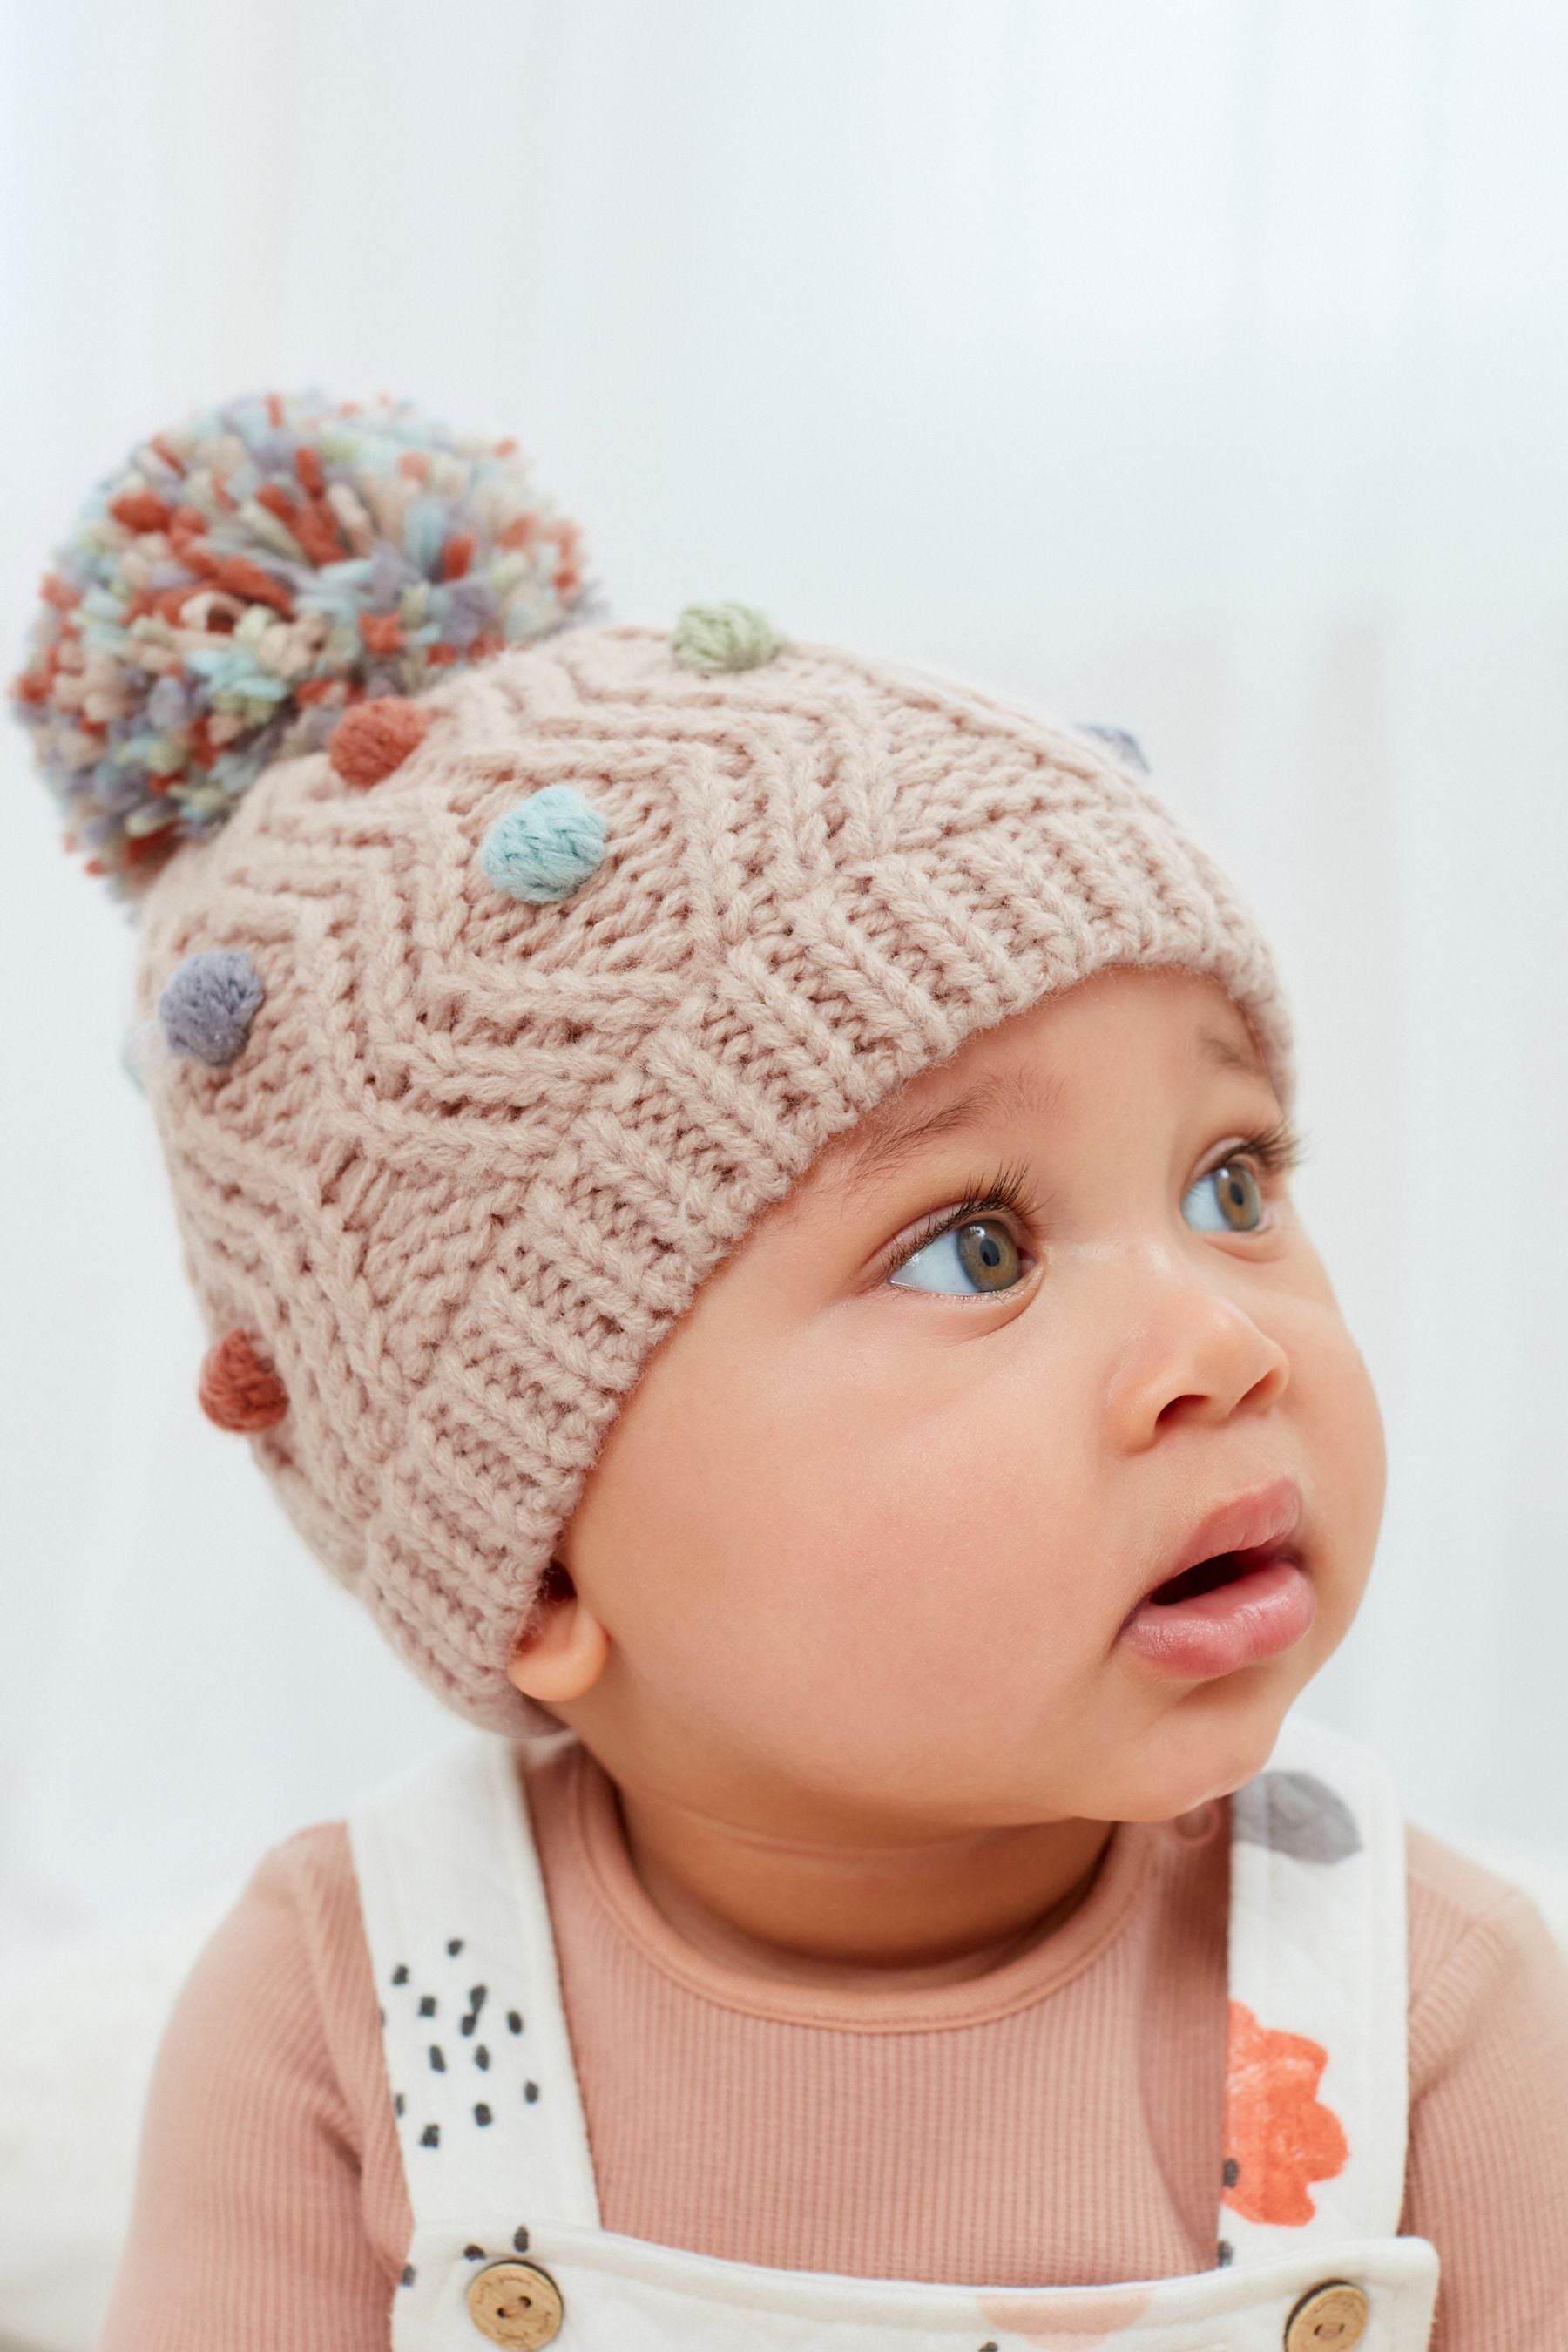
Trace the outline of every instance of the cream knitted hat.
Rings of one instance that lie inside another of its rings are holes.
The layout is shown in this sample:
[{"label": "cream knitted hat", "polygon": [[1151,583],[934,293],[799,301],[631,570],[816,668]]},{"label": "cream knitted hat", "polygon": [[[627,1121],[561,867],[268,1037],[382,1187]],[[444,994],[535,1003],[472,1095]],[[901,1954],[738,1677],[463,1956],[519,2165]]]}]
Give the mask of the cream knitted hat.
[{"label": "cream knitted hat", "polygon": [[201,1391],[213,1419],[247,1432],[294,1526],[425,1679],[466,1718],[517,1736],[554,1726],[504,1672],[595,1454],[651,1351],[765,1205],[785,1194],[828,1139],[972,1034],[1110,966],[1173,966],[1214,977],[1248,1019],[1285,1103],[1293,1090],[1288,1016],[1267,946],[1238,897],[1115,742],[956,683],[822,646],[781,643],[744,607],[688,614],[677,631],[581,625],[495,653],[412,696],[363,698],[321,748],[275,759],[250,781],[223,824],[167,856],[140,896],[136,1060],[172,1176],[185,1265],[213,1338]]}]

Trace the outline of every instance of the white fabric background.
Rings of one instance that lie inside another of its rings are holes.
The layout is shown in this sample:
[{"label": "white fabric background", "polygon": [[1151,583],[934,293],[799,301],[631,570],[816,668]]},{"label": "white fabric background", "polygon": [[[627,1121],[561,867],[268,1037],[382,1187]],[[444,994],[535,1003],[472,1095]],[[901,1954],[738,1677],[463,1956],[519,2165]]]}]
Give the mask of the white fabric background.
[{"label": "white fabric background", "polygon": [[[789,627],[938,664],[1139,731],[1167,790],[1243,880],[1277,938],[1300,1013],[1311,1157],[1298,1191],[1381,1389],[1393,1451],[1389,1510],[1370,1598],[1315,1694],[1321,1713],[1385,1745],[1416,1819],[1493,1853],[1568,1870],[1568,1045],[1567,776],[1568,16],[1546,0],[274,0],[261,12],[224,0],[17,0],[0,10],[0,315],[6,323],[0,631],[13,669],[42,561],[89,485],[146,431],[201,401],[269,383],[406,392],[457,421],[519,431],[564,504],[585,518],[614,610],[661,621],[698,595],[754,598]],[[0,1957],[198,1894],[395,1763],[457,1734],[289,1535],[241,1443],[210,1429],[194,1402],[201,1345],[144,1107],[118,1067],[129,942],[122,918],[58,848],[54,811],[12,726],[0,748],[5,1451],[0,1675]]]}]

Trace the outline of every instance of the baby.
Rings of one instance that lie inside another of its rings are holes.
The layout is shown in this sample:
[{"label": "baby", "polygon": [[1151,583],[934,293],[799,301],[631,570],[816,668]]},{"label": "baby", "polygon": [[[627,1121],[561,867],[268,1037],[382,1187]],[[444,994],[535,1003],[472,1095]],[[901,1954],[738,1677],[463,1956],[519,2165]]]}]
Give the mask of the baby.
[{"label": "baby", "polygon": [[1134,745],[918,672],[782,637],[749,606],[689,607],[670,632],[588,620],[579,543],[510,445],[456,436],[411,407],[266,395],[153,437],[97,494],[57,562],[18,698],[79,848],[140,919],[134,1065],[155,1115],[211,1346],[198,1388],[210,1418],[248,1436],[294,1525],[473,1733],[265,1858],[185,1985],[161,2051],[104,2352],[471,2352],[485,2343],[587,2352],[1016,2352],[1044,2346],[1124,2352],[1514,2352],[1568,2341],[1568,1971],[1527,1899],[1402,1819],[1377,1756],[1290,1711],[1353,1620],[1375,1551],[1384,1467],[1372,1386],[1290,1198],[1293,1078],[1287,1009],[1251,913],[1144,780]]}]

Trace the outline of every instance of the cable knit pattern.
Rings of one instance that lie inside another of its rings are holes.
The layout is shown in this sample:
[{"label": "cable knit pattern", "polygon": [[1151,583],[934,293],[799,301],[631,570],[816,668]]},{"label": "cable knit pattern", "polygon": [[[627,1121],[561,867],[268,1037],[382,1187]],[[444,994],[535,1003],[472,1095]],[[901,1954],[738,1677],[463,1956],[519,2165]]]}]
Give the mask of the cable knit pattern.
[{"label": "cable knit pattern", "polygon": [[[1267,948],[1245,906],[1138,772],[1100,740],[954,683],[819,646],[793,645],[756,668],[705,673],[678,664],[664,632],[583,627],[503,654],[418,696],[429,728],[372,792],[348,786],[325,751],[276,762],[256,780],[220,834],[185,845],[146,892],[136,988],[143,1019],[185,957],[223,949],[250,957],[266,990],[243,1052],[221,1068],[171,1053],[143,1071],[174,1181],[186,1264],[212,1333],[252,1332],[287,1391],[287,1416],[250,1440],[296,1528],[440,1695],[470,1721],[519,1735],[553,1723],[508,1683],[503,1667],[596,1452],[651,1350],[763,1206],[784,1194],[827,1140],[974,1033],[1110,965],[1173,965],[1213,976],[1247,1014],[1287,1104],[1292,1088],[1288,1017]],[[487,878],[479,851],[489,826],[531,790],[569,785],[604,822],[608,847],[596,870],[560,901],[520,901]]]}]

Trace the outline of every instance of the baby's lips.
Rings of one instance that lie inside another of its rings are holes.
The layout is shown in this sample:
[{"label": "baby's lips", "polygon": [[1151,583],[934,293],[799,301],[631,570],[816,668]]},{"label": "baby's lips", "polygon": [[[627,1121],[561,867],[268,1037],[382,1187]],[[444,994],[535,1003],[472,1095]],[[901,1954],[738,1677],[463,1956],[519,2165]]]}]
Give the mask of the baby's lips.
[{"label": "baby's lips", "polygon": [[1128,1612],[1127,1623],[1163,1585],[1207,1560],[1229,1554],[1249,1552],[1263,1558],[1295,1553],[1305,1508],[1300,1486],[1291,1476],[1284,1475],[1247,1490],[1216,1506],[1194,1527],[1177,1551],[1142,1590]]},{"label": "baby's lips", "polygon": [[1289,1649],[1309,1632],[1316,1614],[1316,1593],[1303,1569],[1300,1536],[1304,1512],[1301,1493],[1293,1478],[1284,1475],[1237,1495],[1208,1512],[1130,1610],[1120,1629],[1117,1642],[1154,1671],[1176,1680],[1204,1681],[1238,1671]]},{"label": "baby's lips", "polygon": [[1177,1680],[1205,1681],[1257,1664],[1294,1646],[1310,1628],[1316,1614],[1316,1597],[1310,1580],[1296,1559],[1281,1554],[1261,1559],[1232,1581],[1168,1605],[1147,1600],[1140,1604],[1122,1628],[1118,1641],[1156,1671]]}]

